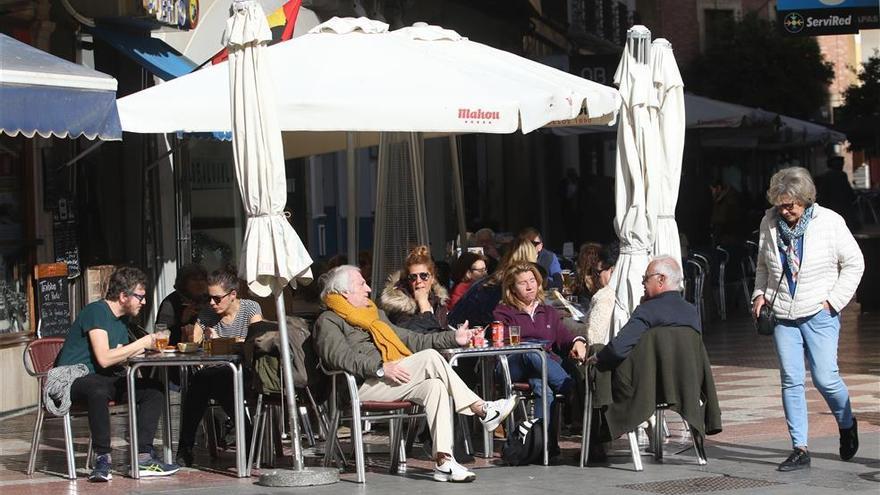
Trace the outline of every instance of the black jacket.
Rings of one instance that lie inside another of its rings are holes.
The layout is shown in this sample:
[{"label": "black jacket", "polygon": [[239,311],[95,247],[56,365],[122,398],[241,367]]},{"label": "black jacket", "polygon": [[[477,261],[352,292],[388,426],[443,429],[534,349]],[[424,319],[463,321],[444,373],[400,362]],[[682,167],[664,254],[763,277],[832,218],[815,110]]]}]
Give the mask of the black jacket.
[{"label": "black jacket", "polygon": [[622,327],[620,331],[597,356],[598,364],[602,366],[613,367],[622,362],[639,342],[645,332],[654,327],[669,326],[687,326],[701,333],[701,324],[699,315],[695,307],[683,299],[680,293],[673,291],[667,291],[641,303],[632,314],[629,321]]},{"label": "black jacket", "polygon": [[709,359],[700,335],[690,327],[655,327],[644,333],[638,345],[628,357],[613,370],[593,367],[594,372],[592,377],[594,394],[593,407],[607,406],[605,416],[612,438],[633,430],[652,415],[657,404],[666,403],[671,409],[679,414],[701,435],[711,435],[721,432],[721,412],[717,397]]}]

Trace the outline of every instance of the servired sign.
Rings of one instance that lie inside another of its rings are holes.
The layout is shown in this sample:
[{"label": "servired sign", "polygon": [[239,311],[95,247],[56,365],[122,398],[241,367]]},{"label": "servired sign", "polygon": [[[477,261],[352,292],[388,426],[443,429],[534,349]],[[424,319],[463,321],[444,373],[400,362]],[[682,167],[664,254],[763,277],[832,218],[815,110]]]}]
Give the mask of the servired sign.
[{"label": "servired sign", "polygon": [[880,3],[876,0],[778,0],[777,5],[777,23],[783,34],[791,36],[810,36],[858,33],[861,29],[873,29],[880,28]]}]

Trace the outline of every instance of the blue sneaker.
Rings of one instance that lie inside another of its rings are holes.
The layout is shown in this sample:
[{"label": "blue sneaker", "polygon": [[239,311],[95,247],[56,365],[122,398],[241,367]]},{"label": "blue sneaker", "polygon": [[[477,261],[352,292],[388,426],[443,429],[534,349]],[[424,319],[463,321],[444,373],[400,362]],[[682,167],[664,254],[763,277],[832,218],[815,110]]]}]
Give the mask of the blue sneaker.
[{"label": "blue sneaker", "polygon": [[110,454],[105,454],[101,455],[97,455],[95,459],[94,467],[89,476],[88,480],[92,482],[109,482],[112,478],[111,467],[111,459]]},{"label": "blue sneaker", "polygon": [[139,461],[138,466],[140,478],[149,477],[155,477],[172,475],[178,472],[181,467],[176,464],[165,464],[157,457],[155,451],[152,451],[150,459],[145,461]]}]

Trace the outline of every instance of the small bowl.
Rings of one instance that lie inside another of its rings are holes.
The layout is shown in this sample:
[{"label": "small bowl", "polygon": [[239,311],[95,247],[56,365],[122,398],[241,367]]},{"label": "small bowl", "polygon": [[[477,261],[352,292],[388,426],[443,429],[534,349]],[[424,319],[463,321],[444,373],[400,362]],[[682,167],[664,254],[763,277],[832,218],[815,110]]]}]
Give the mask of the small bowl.
[{"label": "small bowl", "polygon": [[199,344],[194,342],[179,342],[177,346],[178,351],[183,353],[194,352],[199,349]]}]

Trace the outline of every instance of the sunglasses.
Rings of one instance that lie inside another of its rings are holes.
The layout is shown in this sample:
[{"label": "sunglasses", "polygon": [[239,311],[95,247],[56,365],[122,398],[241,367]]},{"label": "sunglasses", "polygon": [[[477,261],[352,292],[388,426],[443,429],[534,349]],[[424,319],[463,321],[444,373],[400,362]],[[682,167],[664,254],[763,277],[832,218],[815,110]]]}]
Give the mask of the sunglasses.
[{"label": "sunglasses", "polygon": [[209,295],[209,299],[215,303],[213,304],[218,304],[231,293],[234,289],[231,289],[226,293],[220,296],[213,295]]},{"label": "sunglasses", "polygon": [[534,245],[533,246],[537,247],[543,244],[543,242],[539,240],[534,240],[530,242]]},{"label": "sunglasses", "polygon": [[140,303],[143,303],[146,297],[146,294],[129,293],[125,293],[130,297],[133,297],[137,299]]},{"label": "sunglasses", "polygon": [[654,273],[647,275],[643,276],[642,281],[643,285],[645,283],[653,277],[658,276],[664,276],[664,274],[660,273]]},{"label": "sunglasses", "polygon": [[423,281],[428,281],[431,276],[431,274],[427,272],[422,272],[418,273],[412,273],[407,276],[407,279],[411,282],[415,282],[419,277]]},{"label": "sunglasses", "polygon": [[783,204],[779,204],[775,207],[780,211],[789,211],[793,210],[797,205],[798,207],[797,203],[787,203]]}]

